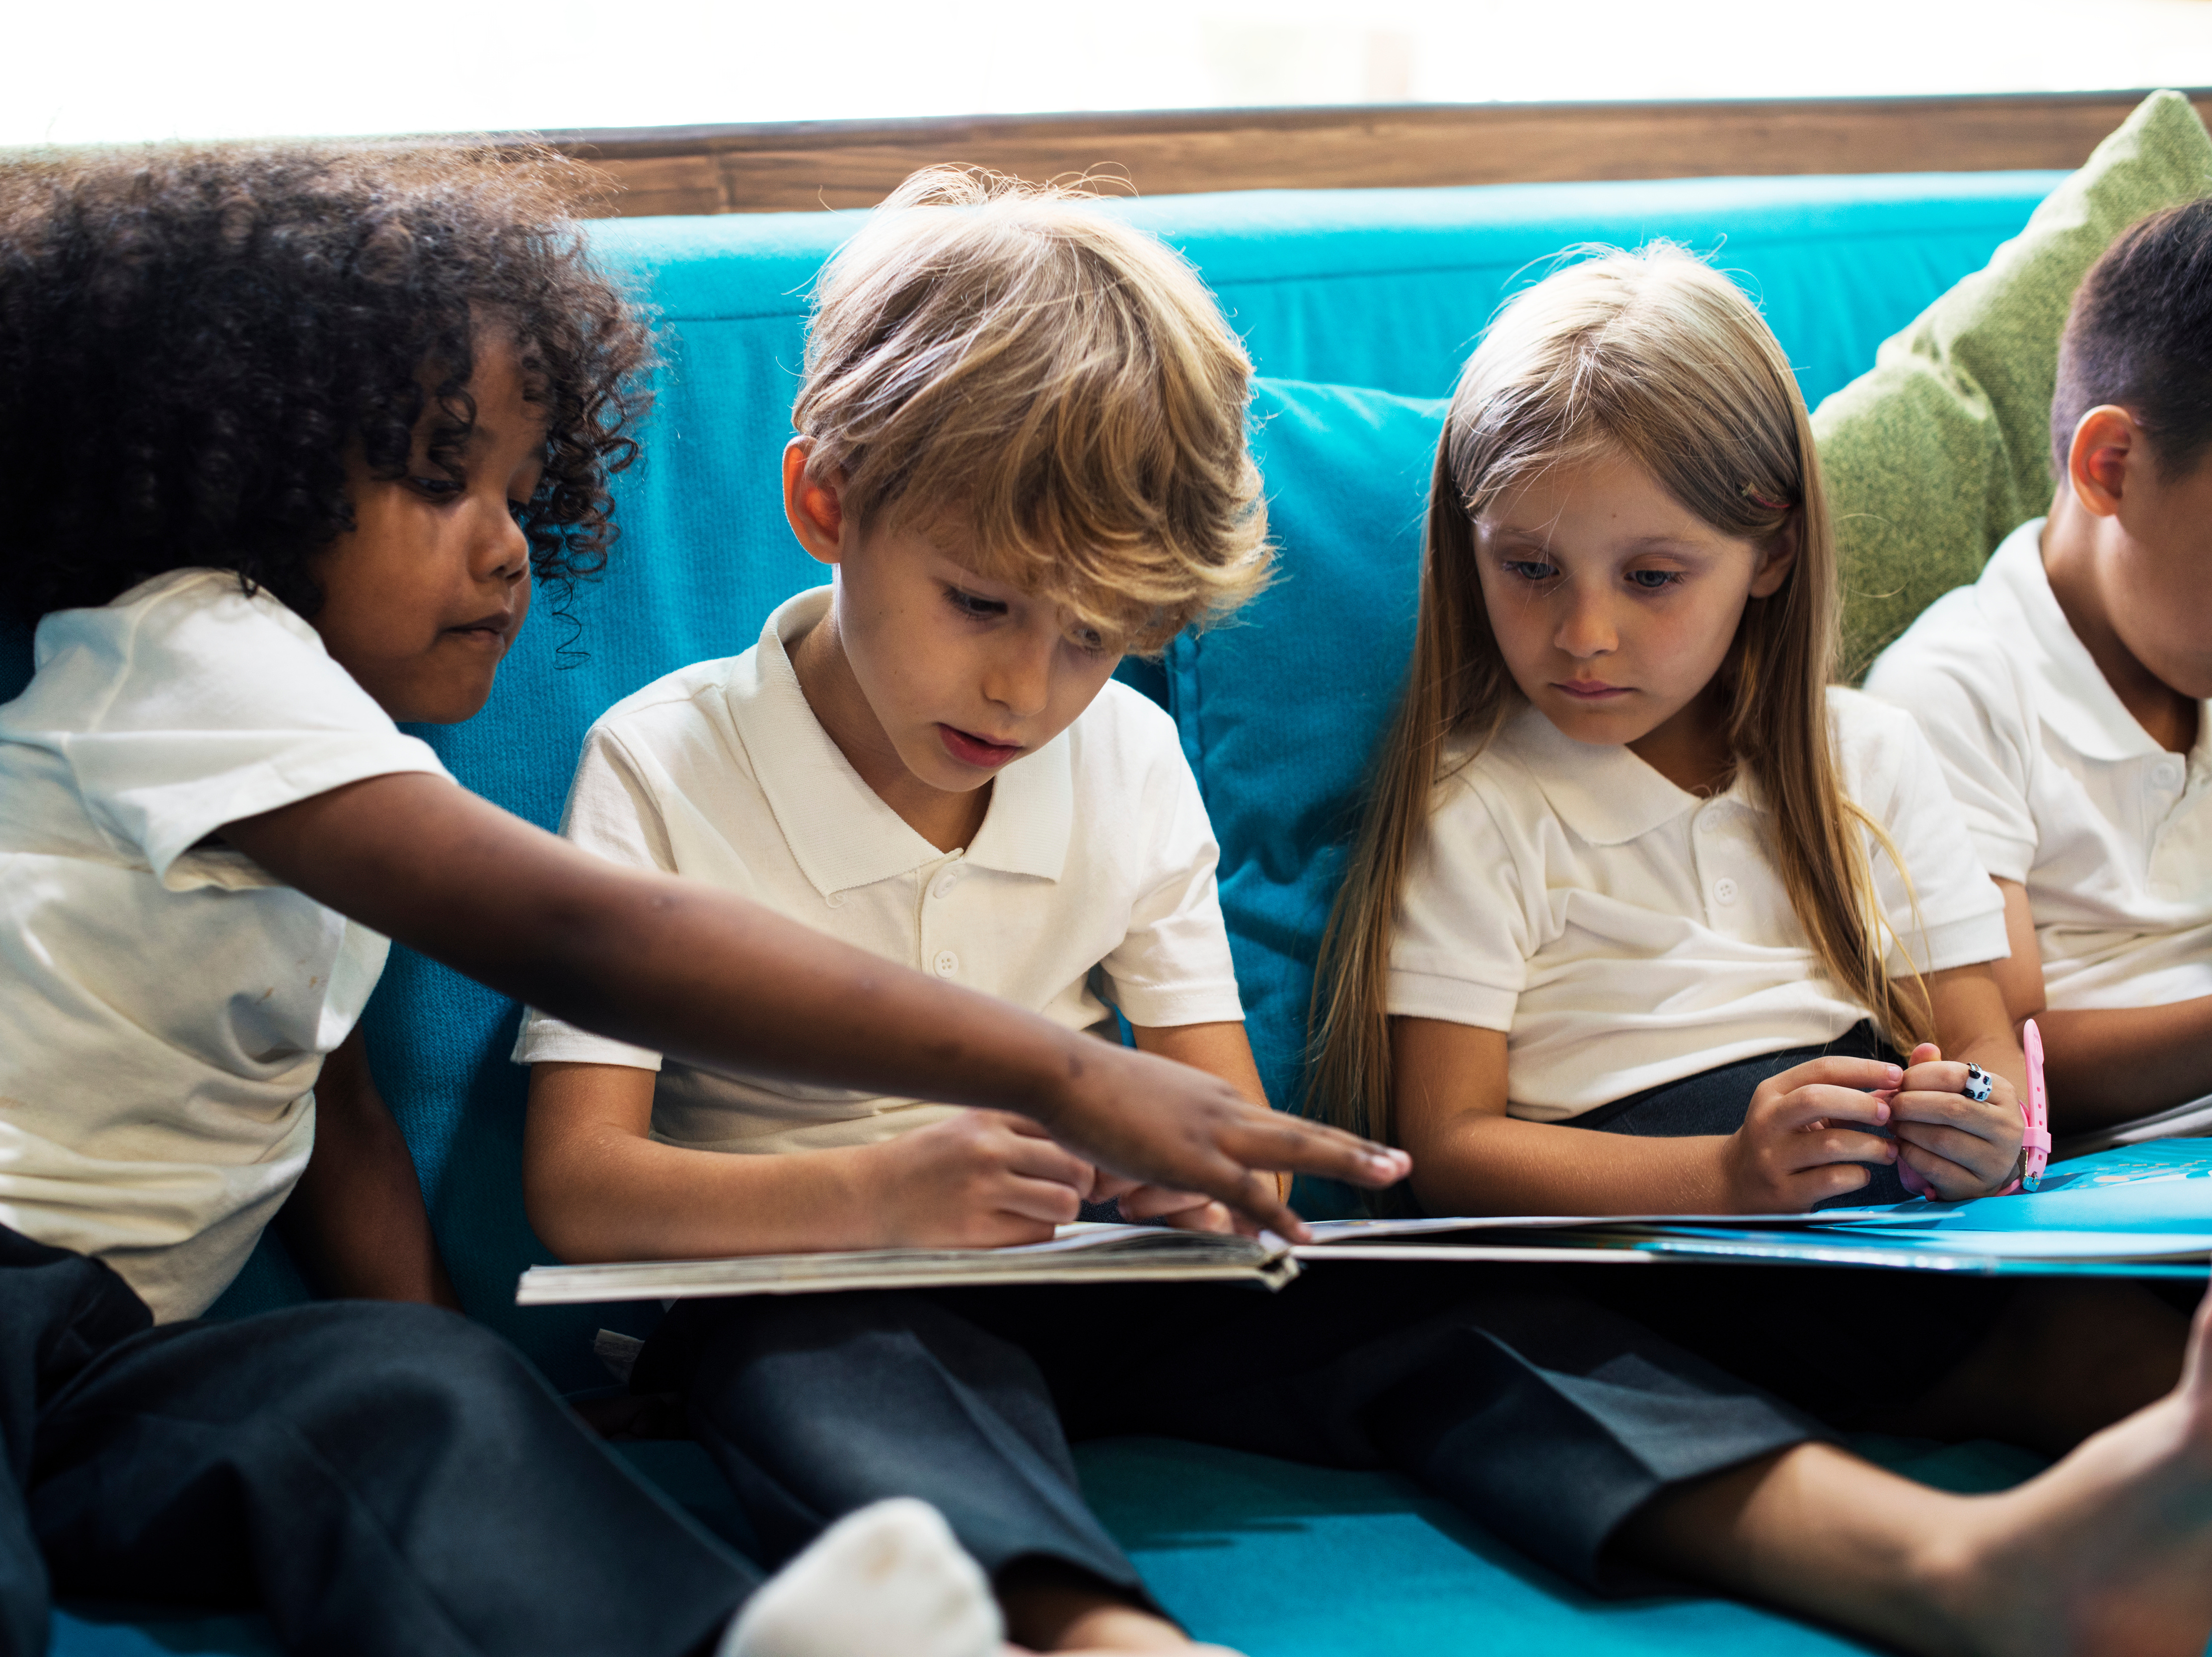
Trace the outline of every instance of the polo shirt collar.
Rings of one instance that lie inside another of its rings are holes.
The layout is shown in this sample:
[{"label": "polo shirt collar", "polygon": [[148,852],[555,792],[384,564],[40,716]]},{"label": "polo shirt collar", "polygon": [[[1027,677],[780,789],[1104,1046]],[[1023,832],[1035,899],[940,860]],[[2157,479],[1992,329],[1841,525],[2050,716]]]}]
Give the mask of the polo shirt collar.
[{"label": "polo shirt collar", "polygon": [[[1583,744],[1566,737],[1532,705],[1525,705],[1508,720],[1499,739],[1527,768],[1554,813],[1585,843],[1598,846],[1625,845],[1694,810],[1705,802],[1680,788],[1624,746]],[[1746,786],[1741,776],[1723,798],[1741,795]]]},{"label": "polo shirt collar", "polygon": [[1992,555],[1976,586],[1984,614],[2005,634],[2002,640],[2027,670],[2039,719],[2067,744],[2087,758],[2106,762],[2157,756],[2164,752],[2124,706],[2067,619],[2049,584],[2039,543],[2045,520],[2038,518],[2014,531]]},{"label": "polo shirt collar", "polygon": [[[945,855],[903,821],[858,774],[816,717],[797,679],[786,646],[827,615],[833,589],[826,586],[799,594],[777,608],[761,630],[752,674],[733,673],[726,690],[731,712],[769,805],[801,871],[823,896],[908,874],[942,860]],[[1057,880],[1065,866],[1073,825],[1073,781],[1070,740],[1065,732],[1045,748],[1008,766],[996,778],[986,818],[964,859],[1001,871]]]}]

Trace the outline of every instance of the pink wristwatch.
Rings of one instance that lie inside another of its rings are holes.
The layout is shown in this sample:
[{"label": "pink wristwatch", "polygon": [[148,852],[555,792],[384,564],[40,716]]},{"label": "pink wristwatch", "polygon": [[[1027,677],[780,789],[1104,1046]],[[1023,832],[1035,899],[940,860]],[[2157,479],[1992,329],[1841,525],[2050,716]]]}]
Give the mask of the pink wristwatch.
[{"label": "pink wristwatch", "polygon": [[2032,1018],[2024,1023],[2023,1039],[2027,1075],[2027,1093],[2021,1105],[2024,1120],[2021,1176],[1996,1194],[2010,1194],[2023,1191],[2033,1193],[2039,1189],[2054,1144],[2051,1132],[2043,1046],[2039,1029]]}]

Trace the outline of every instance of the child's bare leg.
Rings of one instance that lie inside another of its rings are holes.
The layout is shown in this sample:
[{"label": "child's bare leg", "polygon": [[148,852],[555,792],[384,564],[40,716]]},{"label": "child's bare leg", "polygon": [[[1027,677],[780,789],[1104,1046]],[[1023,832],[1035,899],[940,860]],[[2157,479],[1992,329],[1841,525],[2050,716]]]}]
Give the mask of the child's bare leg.
[{"label": "child's bare leg", "polygon": [[1989,1337],[1927,1395],[1868,1423],[1879,1430],[1948,1440],[1987,1438],[2021,1444],[2053,1456],[2063,1455],[2089,1435],[2162,1398],[2177,1386],[2189,1339],[2189,1320],[2141,1285],[2112,1280],[2023,1283]]},{"label": "child's bare leg", "polygon": [[1224,1648],[1197,1644],[1173,1624],[1131,1603],[1128,1599],[1088,1574],[1052,1560],[1033,1557],[1018,1561],[1000,1573],[995,1586],[1010,1638],[1018,1647],[1041,1653],[1159,1652],[1237,1657]]},{"label": "child's bare leg", "polygon": [[2170,1394],[2087,1440],[2057,1466],[2016,1489],[1991,1496],[1955,1496],[1913,1484],[1826,1445],[1803,1445],[1662,1499],[1631,1524],[1622,1543],[1655,1563],[1937,1657],[2201,1657],[2212,1629],[2212,1322],[2200,1311],[2180,1384]]}]

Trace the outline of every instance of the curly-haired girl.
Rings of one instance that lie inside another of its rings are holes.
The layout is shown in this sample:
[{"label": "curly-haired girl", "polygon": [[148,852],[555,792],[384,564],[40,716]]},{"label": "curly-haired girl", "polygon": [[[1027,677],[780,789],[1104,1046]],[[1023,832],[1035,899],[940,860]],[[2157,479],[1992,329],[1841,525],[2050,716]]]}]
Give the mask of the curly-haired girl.
[{"label": "curly-haired girl", "polygon": [[[0,489],[15,520],[9,600],[37,625],[35,677],[0,713],[0,1652],[44,1651],[48,1585],[189,1599],[259,1594],[289,1646],[322,1652],[685,1652],[711,1642],[753,1580],[744,1565],[675,1520],[581,1438],[518,1359],[489,1335],[433,1307],[329,1302],[220,1325],[197,1322],[296,1186],[310,1253],[330,1284],[358,1295],[451,1302],[404,1145],[369,1081],[354,1027],[393,938],[587,1028],[699,1060],[1030,1113],[1077,1152],[1133,1178],[1168,1178],[1295,1229],[1261,1167],[1394,1180],[1403,1158],[1246,1105],[1228,1085],[892,968],[726,895],[608,865],[468,794],[396,720],[464,720],[482,707],[539,580],[595,573],[612,541],[607,479],[633,456],[648,334],[589,262],[568,207],[576,170],[552,155],[230,147],[57,157],[0,167]],[[966,1654],[996,1650],[996,1617],[979,1575],[925,1508],[870,1512],[753,1601],[729,1648]],[[319,1150],[314,1086],[328,1060],[331,1080]]]}]

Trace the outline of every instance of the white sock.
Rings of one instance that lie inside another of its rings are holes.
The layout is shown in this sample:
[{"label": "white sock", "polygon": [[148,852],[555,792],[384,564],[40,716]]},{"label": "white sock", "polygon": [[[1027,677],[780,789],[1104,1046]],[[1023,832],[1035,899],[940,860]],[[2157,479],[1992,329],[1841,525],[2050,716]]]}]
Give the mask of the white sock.
[{"label": "white sock", "polygon": [[900,1498],[877,1502],[840,1520],[754,1594],[742,1609],[720,1648],[719,1657],[999,1657],[1005,1635],[1000,1611],[981,1569],[962,1549],[938,1510],[917,1499]]}]

